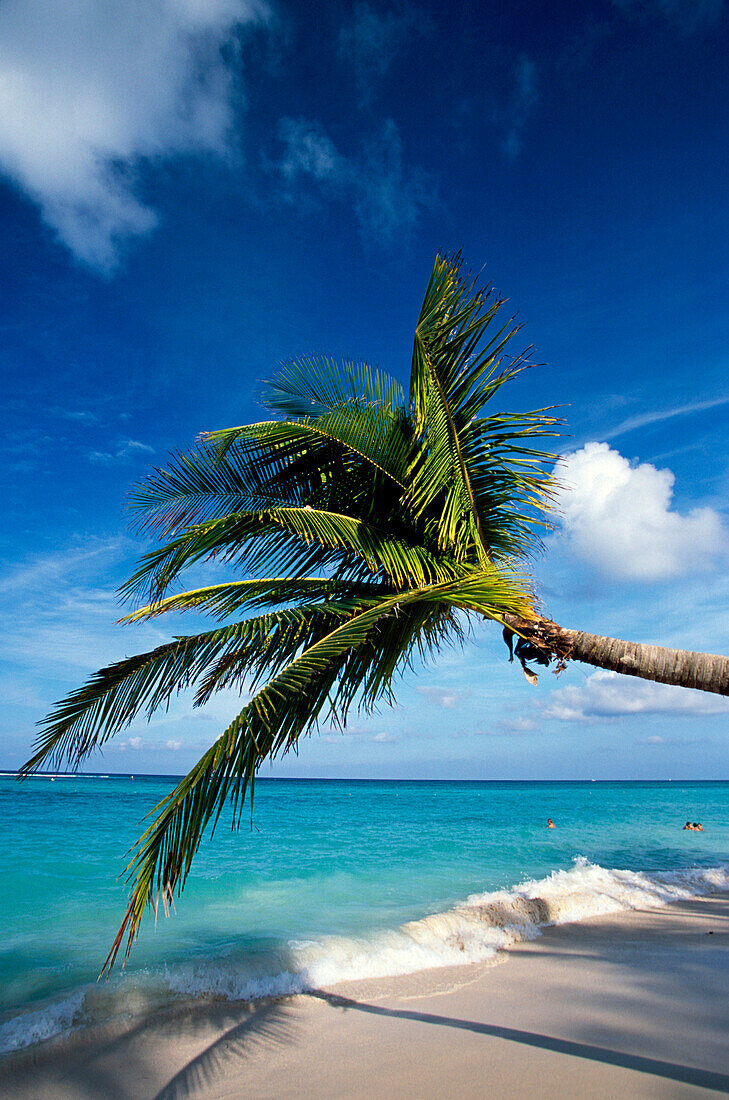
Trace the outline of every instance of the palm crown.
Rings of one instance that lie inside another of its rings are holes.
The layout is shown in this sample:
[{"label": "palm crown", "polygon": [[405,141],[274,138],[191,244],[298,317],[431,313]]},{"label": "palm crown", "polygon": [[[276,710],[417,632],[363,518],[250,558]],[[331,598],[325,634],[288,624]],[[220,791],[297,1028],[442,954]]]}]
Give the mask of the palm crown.
[{"label": "palm crown", "polygon": [[[504,383],[527,364],[505,351],[517,328],[501,319],[502,301],[462,274],[459,260],[437,257],[416,327],[408,398],[393,378],[364,364],[302,359],[285,367],[267,388],[266,404],[279,418],[208,434],[198,446],[155,472],[134,493],[132,506],[140,527],[162,539],[162,545],[145,556],[121,593],[146,602],[126,622],[189,609],[203,610],[222,622],[216,629],[186,636],[103,669],[45,718],[27,774],[45,763],[77,765],[141,713],[150,716],[176,692],[194,685],[196,706],[223,688],[236,687],[251,698],[191,771],[156,809],[155,819],[137,843],[129,867],[130,903],[105,966],[111,966],[125,939],[128,954],[147,906],[156,907],[181,891],[206,828],[230,804],[236,824],[261,763],[290,750],[321,721],[345,725],[351,706],[367,709],[392,698],[393,680],[412,663],[461,638],[474,614],[503,623],[505,614],[534,619],[534,596],[520,566],[539,539],[535,533],[552,496],[551,457],[533,442],[555,431],[550,409],[512,415],[485,411]],[[233,579],[192,591],[174,592],[179,574],[195,563],[212,557],[228,565]]]}]

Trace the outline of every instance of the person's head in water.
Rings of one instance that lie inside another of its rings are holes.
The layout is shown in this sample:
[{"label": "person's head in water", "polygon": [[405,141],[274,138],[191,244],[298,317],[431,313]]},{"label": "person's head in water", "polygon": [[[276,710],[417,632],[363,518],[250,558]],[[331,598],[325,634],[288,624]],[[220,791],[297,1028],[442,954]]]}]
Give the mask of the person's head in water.
[{"label": "person's head in water", "polygon": [[687,821],[683,828],[685,830],[691,830],[693,827],[690,821]]},{"label": "person's head in water", "polygon": [[550,828],[555,828],[554,822],[553,822],[551,818],[548,818],[547,823],[547,827]]}]

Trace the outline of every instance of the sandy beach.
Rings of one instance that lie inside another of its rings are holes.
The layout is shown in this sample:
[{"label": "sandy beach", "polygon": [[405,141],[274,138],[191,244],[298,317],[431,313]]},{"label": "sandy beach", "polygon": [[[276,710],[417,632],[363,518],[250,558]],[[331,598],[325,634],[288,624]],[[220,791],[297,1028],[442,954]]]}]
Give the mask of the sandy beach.
[{"label": "sandy beach", "polygon": [[144,1019],[5,1059],[0,1094],[4,1098],[180,1100],[185,1097],[225,1098],[420,1097],[685,1097],[729,1094],[729,895],[719,895],[547,929],[538,939],[502,954],[496,964],[435,971],[385,981],[352,983],[323,992],[250,1005],[214,1002]]}]

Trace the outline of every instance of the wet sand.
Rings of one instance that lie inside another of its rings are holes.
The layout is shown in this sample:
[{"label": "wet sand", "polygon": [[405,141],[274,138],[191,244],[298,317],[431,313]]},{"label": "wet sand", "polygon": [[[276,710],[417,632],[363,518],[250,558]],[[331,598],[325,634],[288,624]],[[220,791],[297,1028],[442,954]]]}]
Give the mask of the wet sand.
[{"label": "wet sand", "polygon": [[350,983],[325,992],[248,1005],[210,1002],[108,1028],[69,1042],[58,1041],[0,1062],[0,1098],[7,1099],[87,1100],[181,1100],[185,1098],[375,1098],[484,1097],[525,1098],[700,1097],[729,1095],[729,895],[717,895],[656,909],[633,911],[545,930],[541,937],[503,954],[496,965],[453,968],[383,981]]}]

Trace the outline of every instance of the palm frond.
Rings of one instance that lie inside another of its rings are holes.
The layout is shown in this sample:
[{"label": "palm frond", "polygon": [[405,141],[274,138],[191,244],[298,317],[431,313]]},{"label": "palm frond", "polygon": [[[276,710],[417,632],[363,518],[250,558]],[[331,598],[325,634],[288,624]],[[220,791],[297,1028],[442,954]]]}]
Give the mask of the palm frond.
[{"label": "palm frond", "polygon": [[[306,486],[302,485],[300,476],[290,476],[281,484],[284,473],[301,451],[301,445],[287,451],[281,446],[271,448],[264,446],[268,427],[276,428],[277,424],[254,425],[260,437],[252,436],[243,453],[221,456],[216,449],[206,445],[196,447],[188,453],[173,455],[168,467],[155,469],[131,494],[130,512],[140,531],[153,530],[167,536],[181,529],[213,521],[238,512],[274,505],[306,503]],[[315,462],[322,457],[316,454]]]},{"label": "palm frond", "polygon": [[405,396],[399,383],[391,376],[362,362],[346,361],[340,364],[333,359],[304,357],[290,362],[267,384],[264,394],[264,402],[268,408],[290,418],[310,417],[317,418],[346,405],[377,405],[397,410],[405,408]]},{"label": "palm frond", "polygon": [[87,684],[59,702],[42,723],[33,755],[21,770],[21,775],[30,775],[43,764],[59,767],[65,763],[73,770],[90,754],[142,714],[148,719],[161,707],[168,705],[172,696],[194,685],[208,672],[201,689],[203,700],[210,696],[210,679],[223,662],[234,662],[238,679],[246,673],[253,683],[262,675],[270,673],[289,661],[298,650],[312,644],[362,605],[352,600],[273,611],[201,634],[179,637],[153,650],[116,663],[95,673]]},{"label": "palm frond", "polygon": [[[303,576],[318,565],[337,570],[348,562],[351,579],[380,574],[397,586],[409,583],[419,584],[452,578],[458,574],[458,564],[443,554],[436,554],[424,546],[399,538],[351,516],[307,507],[283,507],[227,515],[208,523],[189,527],[185,533],[164,546],[145,555],[136,571],[119,591],[124,598],[149,592],[156,603],[184,569],[199,561],[216,558],[252,573],[264,568]],[[351,568],[354,562],[362,566],[359,571]]]},{"label": "palm frond", "polygon": [[123,617],[120,622],[127,623],[151,619],[167,613],[195,609],[222,619],[243,611],[275,604],[292,604],[303,601],[320,604],[332,600],[340,603],[347,598],[353,602],[383,595],[383,586],[323,577],[274,577],[250,580],[226,582],[180,593],[146,605]]},{"label": "palm frond", "polygon": [[[503,512],[493,513],[492,506],[497,483],[502,504],[518,511],[523,503],[524,480],[511,477],[511,465],[490,456],[496,433],[490,431],[492,418],[480,416],[483,409],[505,383],[526,366],[523,355],[511,360],[507,368],[501,369],[506,346],[518,330],[510,321],[489,335],[504,302],[461,275],[460,262],[437,257],[414,338],[410,393],[416,425],[422,434],[421,454],[411,469],[411,481],[405,501],[418,514],[439,505],[439,546],[450,549],[461,561],[475,552],[480,562],[491,558],[506,559],[524,552],[523,540],[511,538],[502,526]],[[512,442],[528,427],[534,434],[549,435],[556,420],[542,412],[529,414],[512,427]],[[494,418],[493,428],[505,433],[507,420],[503,415]],[[533,470],[550,456],[533,454]],[[479,448],[483,464],[474,463],[474,440]],[[486,492],[485,468],[491,478],[490,492]]]},{"label": "palm frond", "polygon": [[[131,893],[128,909],[103,969],[111,968],[125,938],[128,955],[147,906],[156,909],[161,896],[166,907],[175,892],[181,892],[209,821],[218,819],[228,801],[232,803],[234,823],[239,822],[245,796],[261,763],[291,749],[302,735],[313,728],[325,709],[342,726],[357,695],[368,710],[389,690],[396,669],[409,655],[420,634],[421,652],[435,643],[433,619],[450,618],[449,608],[462,608],[499,618],[506,612],[533,614],[511,578],[490,569],[455,582],[423,587],[385,598],[336,626],[292,659],[255,695],[191,772],[157,808],[158,816],[138,841],[128,868]],[[378,660],[374,663],[358,651],[375,643]],[[333,695],[333,687],[340,677],[340,690]]]},{"label": "palm frond", "polygon": [[349,402],[335,407],[316,418],[302,418],[296,421],[274,421],[206,433],[206,441],[216,447],[218,455],[224,460],[236,445],[256,443],[268,447],[279,461],[286,455],[314,454],[321,470],[327,442],[337,444],[343,451],[369,463],[404,488],[413,448],[406,413],[390,406]]},{"label": "palm frond", "polygon": [[[146,909],[181,891],[204,833],[229,805],[236,823],[261,763],[291,749],[324,718],[344,726],[352,706],[369,709],[392,700],[395,677],[451,642],[459,642],[475,617],[534,619],[534,593],[515,565],[537,546],[556,488],[548,469],[555,459],[543,445],[559,424],[551,408],[516,414],[499,410],[494,402],[505,384],[527,365],[524,355],[508,351],[518,327],[502,316],[503,300],[461,272],[460,258],[438,257],[434,265],[415,333],[408,400],[394,378],[363,363],[310,358],[291,362],[270,382],[265,397],[273,419],[206,434],[200,444],[154,471],[132,495],[131,510],[139,530],[160,540],[141,560],[120,594],[145,601],[123,621],[136,622],[182,611],[197,610],[219,619],[218,629],[185,636],[97,672],[86,685],[59,702],[44,722],[24,775],[49,762],[76,765],[139,715],[151,716],[177,692],[191,686],[196,707],[227,687],[252,696],[225,732],[155,811],[155,818],[136,845],[129,865],[130,903],[105,967],[110,968],[125,939],[127,955]],[[172,587],[187,569],[207,560],[233,571],[216,583],[175,593]],[[252,612],[253,616],[225,625],[223,621]]]}]

